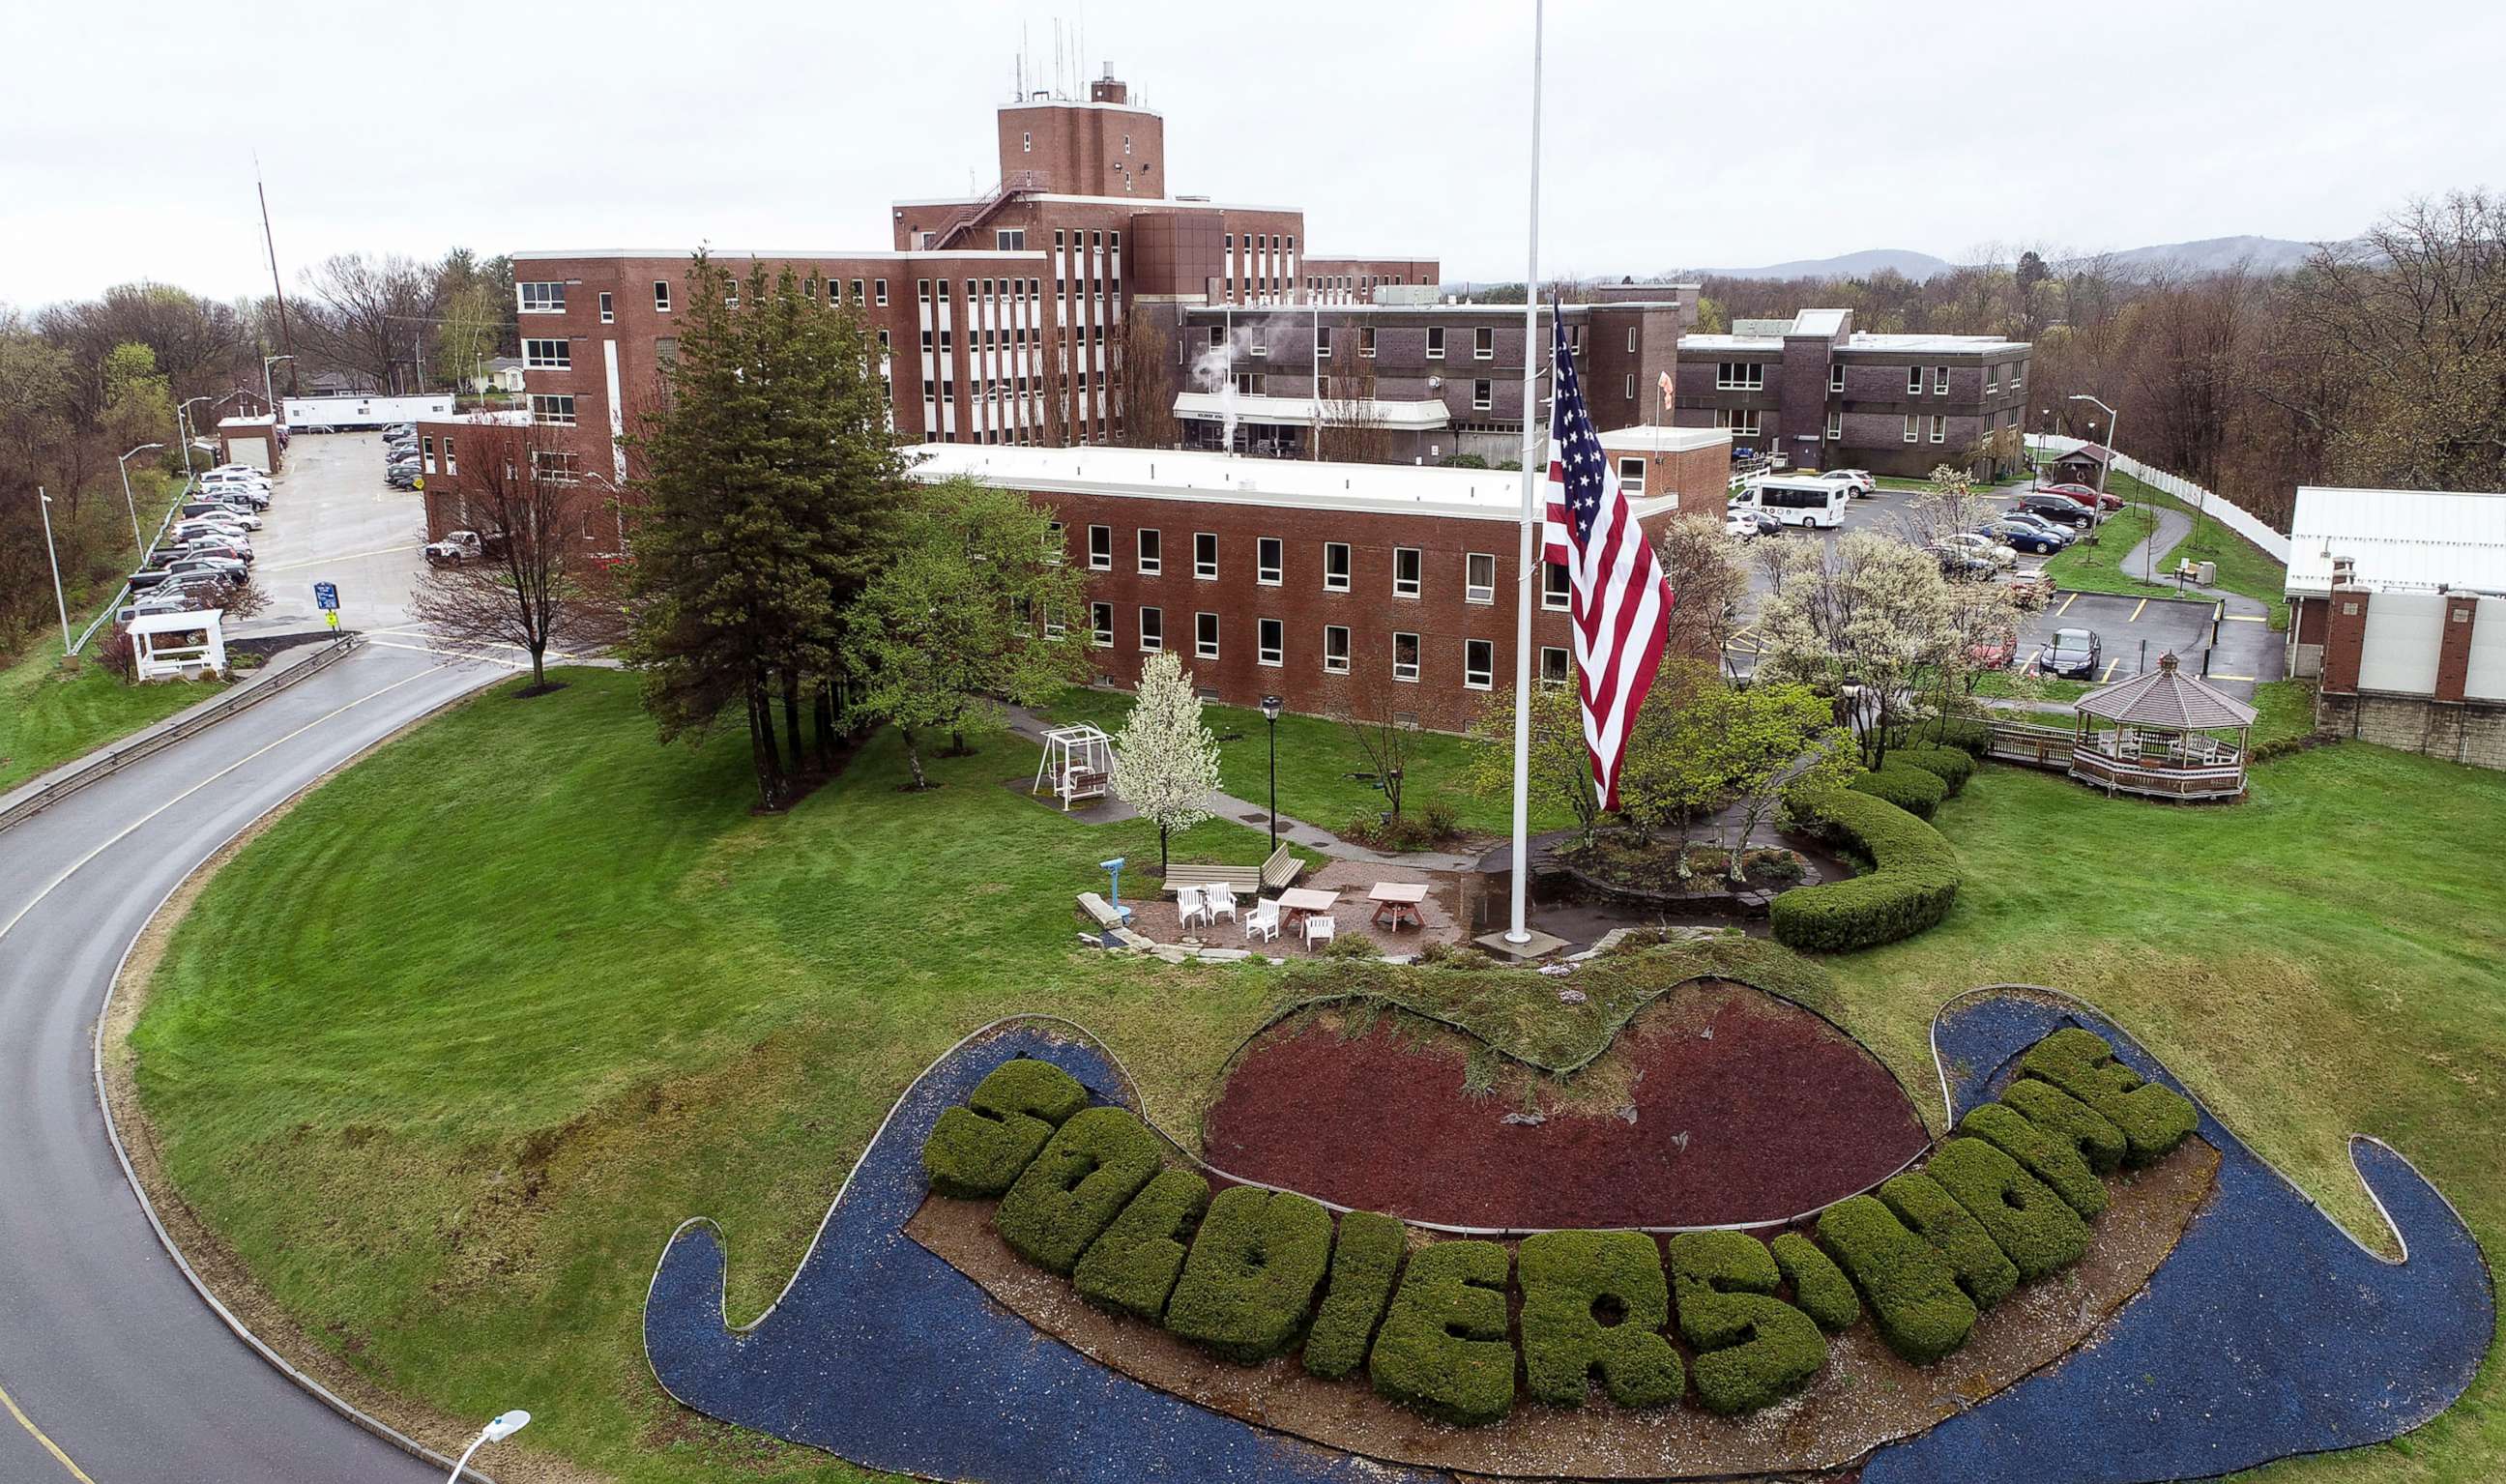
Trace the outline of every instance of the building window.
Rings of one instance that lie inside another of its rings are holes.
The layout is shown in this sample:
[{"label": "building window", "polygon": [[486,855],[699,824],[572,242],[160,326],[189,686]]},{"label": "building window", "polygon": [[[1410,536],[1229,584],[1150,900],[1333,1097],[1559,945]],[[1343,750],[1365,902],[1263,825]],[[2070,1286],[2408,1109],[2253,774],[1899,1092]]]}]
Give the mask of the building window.
[{"label": "building window", "polygon": [[1283,575],[1283,542],[1280,538],[1264,537],[1257,539],[1257,582],[1266,585],[1280,585]]},{"label": "building window", "polygon": [[1152,528],[1142,528],[1137,531],[1137,570],[1141,575],[1156,576],[1162,574],[1162,531]]},{"label": "building window", "polygon": [[931,280],[925,278],[917,280],[917,298],[919,301],[927,303],[931,300]]},{"label": "building window", "polygon": [[1489,410],[1492,406],[1492,382],[1485,378],[1474,381],[1472,406],[1474,410]]},{"label": "building window", "polygon": [[1163,630],[1162,610],[1156,607],[1142,607],[1139,612],[1139,647],[1144,653],[1163,650]]},{"label": "building window", "polygon": [[1628,329],[1627,341],[1627,351],[1632,354],[1638,351],[1638,329],[1631,324]]},{"label": "building window", "polygon": [[597,295],[597,301],[599,322],[603,324],[615,323],[614,296],[611,292],[603,291]]},{"label": "building window", "polygon": [[878,278],[874,281],[875,303],[879,306],[885,306],[889,303],[888,291],[888,281],[884,278]]},{"label": "building window", "polygon": [[1907,414],[1904,419],[1903,441],[1910,443],[1918,442],[1920,418],[1915,414]]},{"label": "building window", "polygon": [[530,453],[532,472],[535,478],[545,483],[555,485],[569,485],[579,482],[580,475],[577,453],[570,451],[537,449]]},{"label": "building window", "polygon": [[1832,363],[1829,368],[1828,388],[1831,393],[1842,393],[1844,389],[1844,366],[1841,363]]},{"label": "building window", "polygon": [[422,473],[431,474],[436,473],[435,456],[435,442],[433,436],[423,436],[421,440]]},{"label": "building window", "polygon": [[1492,327],[1478,327],[1474,333],[1474,358],[1480,360],[1493,360],[1494,342],[1494,331]]},{"label": "building window", "polygon": [[1110,571],[1112,567],[1112,539],[1110,526],[1092,524],[1089,528],[1089,569],[1098,571]]},{"label": "building window", "polygon": [[1092,644],[1098,648],[1111,648],[1114,643],[1114,629],[1113,605],[1105,602],[1095,602],[1091,604]]},{"label": "building window", "polygon": [[1396,681],[1415,683],[1419,677],[1419,642],[1417,634],[1397,632],[1393,636],[1393,677]]},{"label": "building window", "polygon": [[1630,497],[1639,497],[1643,494],[1646,472],[1646,460],[1641,456],[1623,456],[1618,459],[1618,477],[1622,491]]},{"label": "building window", "polygon": [[1493,554],[1473,552],[1466,555],[1466,601],[1475,604],[1489,604],[1494,602],[1495,579],[1495,558]]},{"label": "building window", "polygon": [[1196,617],[1196,656],[1200,659],[1213,660],[1219,658],[1219,615],[1209,612],[1199,612]]},{"label": "building window", "polygon": [[533,394],[529,400],[533,423],[555,426],[574,426],[577,422],[574,395],[568,394],[555,395]]},{"label": "building window", "polygon": [[1947,417],[1942,414],[1935,414],[1931,416],[1930,442],[1941,443],[1946,441]]},{"label": "building window", "polygon": [[1825,437],[1828,441],[1841,441],[1843,432],[1843,412],[1839,410],[1831,410],[1826,414]]},{"label": "building window", "polygon": [[1348,544],[1335,542],[1324,545],[1323,586],[1326,591],[1345,592],[1351,590],[1351,548]]},{"label": "building window", "polygon": [[1923,371],[1919,366],[1913,366],[1908,368],[1908,384],[1907,391],[1910,396],[1920,396],[1923,388]]},{"label": "building window", "polygon": [[1227,344],[1226,329],[1222,324],[1214,323],[1208,327],[1207,337],[1208,345],[1212,348],[1221,348]]},{"label": "building window", "polygon": [[995,229],[996,250],[1003,251],[1023,251],[1024,229],[1020,228],[1015,229]]},{"label": "building window", "polygon": [[1623,396],[1625,400],[1633,401],[1636,395],[1636,378],[1634,372],[1628,372],[1625,377]]},{"label": "building window", "polygon": [[1376,327],[1369,325],[1359,327],[1358,339],[1358,354],[1360,358],[1373,358],[1377,355],[1376,340]]},{"label": "building window", "polygon": [[1317,360],[1330,360],[1332,354],[1330,330],[1319,328],[1315,331],[1314,355]]},{"label": "building window", "polygon": [[1066,537],[1063,523],[1057,520],[1049,521],[1042,539],[1043,553],[1045,561],[1054,565],[1062,565],[1066,558]]},{"label": "building window", "polygon": [[449,476],[457,476],[457,462],[453,438],[448,434],[442,441],[442,452],[445,475]]},{"label": "building window", "polygon": [[1426,348],[1425,355],[1427,359],[1440,360],[1445,358],[1445,327],[1428,327],[1426,334]]},{"label": "building window", "polygon": [[1284,644],[1282,619],[1265,618],[1257,619],[1257,659],[1261,665],[1277,666],[1282,664]]},{"label": "building window", "polygon": [[[655,280],[653,286],[653,291],[656,311],[665,313],[671,310],[671,302],[669,285],[665,280]],[[735,282],[730,302],[736,303],[736,287]]]},{"label": "building window", "polygon": [[1464,684],[1467,689],[1486,690],[1493,689],[1493,645],[1491,641],[1472,639],[1465,641]]},{"label": "building window", "polygon": [[1049,604],[1042,607],[1042,636],[1049,641],[1062,641],[1066,635],[1065,625],[1057,619]]},{"label": "building window", "polygon": [[1421,588],[1421,575],[1423,555],[1421,548],[1396,548],[1394,551],[1393,594],[1397,597],[1419,597]]},{"label": "building window", "polygon": [[1718,363],[1716,386],[1718,390],[1763,390],[1765,377],[1765,365],[1761,363]]},{"label": "building window", "polygon": [[1195,534],[1195,577],[1200,580],[1215,580],[1218,576],[1218,538],[1216,534],[1203,532]]},{"label": "building window", "polygon": [[1729,430],[1737,438],[1753,438],[1760,435],[1762,414],[1761,409],[1750,408],[1744,409],[1722,408],[1715,411],[1715,426]]},{"label": "building window", "polygon": [[1327,625],[1324,630],[1323,668],[1327,673],[1347,674],[1350,669],[1350,629],[1341,625]]},{"label": "building window", "polygon": [[1986,367],[1984,389],[1985,394],[1988,396],[1996,394],[1999,386],[2000,368],[1996,365]]},{"label": "building window", "polygon": [[521,282],[517,284],[518,308],[520,313],[562,313],[565,307],[565,284],[561,282]]},{"label": "building window", "polygon": [[1541,602],[1545,611],[1565,612],[1570,610],[1570,577],[1567,567],[1558,563],[1544,563]]},{"label": "building window", "polygon": [[526,369],[571,369],[570,341],[560,338],[549,339],[525,338],[522,342],[523,358]]},{"label": "building window", "polygon": [[1557,647],[1542,647],[1539,655],[1539,681],[1543,686],[1561,687],[1570,681],[1570,657],[1567,649]]},{"label": "building window", "polygon": [[2015,395],[2023,391],[2026,365],[2023,362],[2014,367],[2011,371],[2010,390]]},{"label": "building window", "polygon": [[1253,334],[1248,345],[1248,355],[1259,358],[1268,358],[1268,339],[1266,331],[1258,331]]},{"label": "building window", "polygon": [[1934,369],[1933,391],[1935,395],[1947,395],[1950,389],[1950,367],[1940,366]]},{"label": "building window", "polygon": [[1022,131],[1022,153],[1032,153],[1032,131]]}]

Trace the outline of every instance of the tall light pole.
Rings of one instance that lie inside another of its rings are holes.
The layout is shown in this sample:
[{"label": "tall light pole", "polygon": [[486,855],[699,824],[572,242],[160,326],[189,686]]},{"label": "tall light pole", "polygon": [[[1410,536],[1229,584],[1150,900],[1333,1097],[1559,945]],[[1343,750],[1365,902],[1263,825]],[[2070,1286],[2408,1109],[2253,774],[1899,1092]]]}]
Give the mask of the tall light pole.
[{"label": "tall light pole", "polygon": [[189,423],[187,415],[189,406],[196,404],[211,401],[210,397],[204,394],[186,400],[178,406],[178,436],[182,439],[187,483],[195,478],[192,445],[197,434]]},{"label": "tall light pole", "polygon": [[1276,723],[1283,708],[1282,698],[1274,693],[1263,696],[1260,706],[1269,725],[1270,828],[1271,851],[1275,854],[1278,848],[1276,795]]},{"label": "tall light pole", "polygon": [[138,555],[144,561],[146,546],[140,534],[135,512],[135,504],[127,475],[127,459],[141,452],[162,448],[162,443],[143,443],[119,456],[118,463]]},{"label": "tall light pole", "polygon": [[[2090,403],[2104,411],[2108,418],[2106,448],[2107,456],[2099,465],[2097,491],[2101,498],[2106,492],[2108,471],[2114,458],[2119,456],[2119,413],[2114,407],[2088,394],[2072,394],[2069,401]],[[2155,541],[2154,537],[2146,543],[2144,549],[2144,581],[2149,580],[2154,567]]]},{"label": "tall light pole", "polygon": [[293,354],[283,354],[278,356],[264,356],[265,379],[265,400],[275,424],[278,408],[274,397],[274,387],[271,375],[271,369],[277,362],[293,360]]},{"label": "tall light pole", "polygon": [[65,593],[61,583],[49,517],[50,497],[43,487],[39,486],[39,502],[42,512],[48,556],[55,588],[65,657],[69,650],[70,632],[66,610]]},{"label": "tall light pole", "polygon": [[522,1430],[532,1419],[526,1410],[515,1409],[506,1412],[489,1421],[461,1456],[448,1479],[448,1484],[457,1484],[475,1453],[484,1444],[503,1441]]}]

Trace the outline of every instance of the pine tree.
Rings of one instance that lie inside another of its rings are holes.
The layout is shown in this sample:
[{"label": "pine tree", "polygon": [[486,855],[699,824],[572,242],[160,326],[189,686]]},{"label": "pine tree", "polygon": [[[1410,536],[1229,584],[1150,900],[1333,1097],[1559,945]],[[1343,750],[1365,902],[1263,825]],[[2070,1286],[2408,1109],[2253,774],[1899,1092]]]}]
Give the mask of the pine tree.
[{"label": "pine tree", "polygon": [[1109,786],[1115,796],[1160,827],[1161,877],[1166,871],[1170,834],[1211,818],[1206,799],[1219,786],[1218,747],[1201,719],[1201,702],[1174,652],[1161,650],[1143,663],[1134,705],[1114,744],[1115,756]]}]

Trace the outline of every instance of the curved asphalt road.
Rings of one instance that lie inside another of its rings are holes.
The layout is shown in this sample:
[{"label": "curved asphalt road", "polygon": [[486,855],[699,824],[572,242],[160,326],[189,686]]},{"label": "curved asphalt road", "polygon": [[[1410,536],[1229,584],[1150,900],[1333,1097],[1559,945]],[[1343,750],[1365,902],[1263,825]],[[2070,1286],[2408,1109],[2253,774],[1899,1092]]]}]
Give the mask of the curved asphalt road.
[{"label": "curved asphalt road", "polygon": [[198,1297],[158,1241],[121,1170],[98,1107],[91,1061],[94,1019],[125,952],[169,889],[255,818],[376,739],[449,698],[510,672],[405,649],[366,647],[285,691],[148,759],[0,835],[0,1482],[19,1484],[419,1484],[443,1473],[361,1431],[284,1378],[233,1336]]}]

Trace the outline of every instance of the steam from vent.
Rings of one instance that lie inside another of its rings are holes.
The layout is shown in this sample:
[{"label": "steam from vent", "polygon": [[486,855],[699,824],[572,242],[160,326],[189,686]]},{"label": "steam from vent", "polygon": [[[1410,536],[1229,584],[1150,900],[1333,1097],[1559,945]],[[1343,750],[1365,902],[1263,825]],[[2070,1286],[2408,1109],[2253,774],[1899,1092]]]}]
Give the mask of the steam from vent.
[{"label": "steam from vent", "polygon": [[1195,359],[1188,373],[1193,390],[1215,394],[1219,399],[1223,427],[1222,448],[1233,452],[1239,417],[1236,385],[1231,367],[1239,358],[1250,358],[1250,348],[1257,343],[1267,343],[1274,347],[1281,341],[1273,336],[1275,331],[1297,326],[1300,317],[1286,314],[1273,314],[1255,319],[1239,318],[1232,332],[1222,343],[1206,345]]}]

